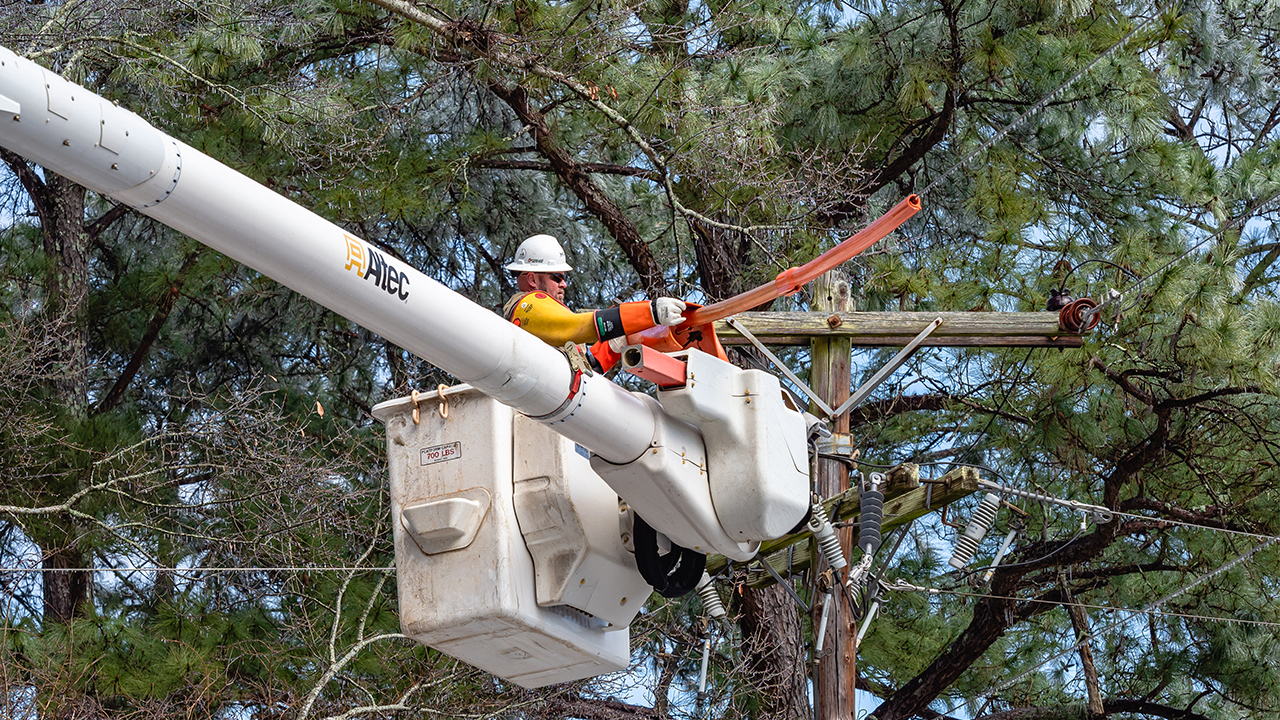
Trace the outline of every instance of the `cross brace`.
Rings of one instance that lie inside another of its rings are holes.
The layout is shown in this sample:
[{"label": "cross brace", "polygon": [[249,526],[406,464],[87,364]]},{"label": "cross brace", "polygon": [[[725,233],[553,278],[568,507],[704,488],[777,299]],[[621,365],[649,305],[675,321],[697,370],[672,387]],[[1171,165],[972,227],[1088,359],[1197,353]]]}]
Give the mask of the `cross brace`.
[{"label": "cross brace", "polygon": [[[941,326],[922,342],[922,346],[945,347],[1082,347],[1082,336],[1065,332],[1058,327],[1058,312],[844,312],[747,312],[736,315],[734,319],[767,345],[807,345],[812,338],[849,338],[854,347],[882,347],[905,346],[937,317],[943,320]],[[714,326],[721,342],[727,345],[747,344],[747,340],[725,321],[718,321]]]},{"label": "cross brace", "polygon": [[[979,473],[974,467],[955,468],[922,488],[920,483],[918,466],[908,463],[896,467],[888,473],[882,528],[884,533],[979,491]],[[799,572],[810,567],[813,558],[810,532],[800,532],[763,543],[759,553],[778,573]],[[857,520],[859,513],[858,491],[856,487],[823,501],[824,512],[829,513],[839,503],[835,521]],[[776,581],[770,573],[755,571],[748,576],[747,585],[758,588],[773,585]],[[707,573],[714,575],[727,565],[726,557],[718,555],[708,555],[706,563]]]}]

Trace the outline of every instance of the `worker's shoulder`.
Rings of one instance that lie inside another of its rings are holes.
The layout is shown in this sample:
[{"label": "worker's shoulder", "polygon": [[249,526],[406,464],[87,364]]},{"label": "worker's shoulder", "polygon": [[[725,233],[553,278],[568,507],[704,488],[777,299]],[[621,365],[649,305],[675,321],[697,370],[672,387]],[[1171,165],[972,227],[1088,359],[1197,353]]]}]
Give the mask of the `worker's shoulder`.
[{"label": "worker's shoulder", "polygon": [[530,292],[518,292],[512,295],[505,303],[503,307],[502,314],[507,320],[511,320],[518,304],[523,298],[534,293]]},{"label": "worker's shoulder", "polygon": [[545,292],[535,290],[516,293],[509,298],[503,308],[503,316],[510,321],[519,309],[530,310],[539,305],[568,309],[563,303]]},{"label": "worker's shoulder", "polygon": [[509,299],[504,307],[504,315],[509,319],[514,316],[517,311],[522,309],[528,311],[542,308],[548,310],[554,309],[571,311],[563,302],[544,292],[535,290],[515,294]]}]

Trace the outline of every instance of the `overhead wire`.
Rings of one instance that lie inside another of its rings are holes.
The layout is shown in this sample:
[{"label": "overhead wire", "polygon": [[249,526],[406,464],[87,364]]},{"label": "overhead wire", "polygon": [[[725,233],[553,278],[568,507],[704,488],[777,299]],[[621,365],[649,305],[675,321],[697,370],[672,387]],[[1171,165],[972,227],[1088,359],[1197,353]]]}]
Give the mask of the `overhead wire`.
[{"label": "overhead wire", "polygon": [[1242,536],[1260,540],[1271,541],[1280,540],[1280,536],[1270,535],[1223,527],[1205,525],[1166,518],[1148,516],[1119,511],[1112,511],[1114,515],[1135,519],[1151,521],[1190,528],[1208,530],[1226,534]]},{"label": "overhead wire", "polygon": [[[1148,521],[1251,538],[1268,542],[1280,541],[1280,536],[1216,526],[1206,525],[1167,518],[1144,515],[1116,510],[1109,510],[1110,514],[1119,517]],[[1084,533],[1081,530],[1043,557],[1016,563],[1003,563],[1000,567],[1004,568],[1017,567],[1040,562],[1058,553],[1082,537]],[[1080,508],[1071,508],[1070,505],[1083,505],[1076,501],[1057,498],[1048,498],[1051,502],[1067,509],[1084,512]],[[970,463],[950,463],[954,465],[969,466],[987,471],[1000,478],[1000,472],[986,466]],[[985,566],[962,571],[957,576],[964,577],[990,569]],[[920,463],[920,465],[932,465],[945,464],[939,462]],[[886,467],[870,463],[861,463],[873,467]],[[954,594],[968,594],[958,592]]]},{"label": "overhead wire", "polygon": [[377,567],[330,566],[254,566],[238,567],[232,566],[158,567],[131,566],[121,567],[80,567],[74,568],[0,567],[0,573],[40,573],[51,572],[55,573],[76,572],[163,572],[181,574],[200,572],[345,572],[366,571],[387,572],[396,570],[396,565]]},{"label": "overhead wire", "polygon": [[1146,27],[1155,18],[1154,14],[1136,25],[1105,51],[1081,68],[1065,81],[991,137],[965,156],[934,180],[919,193],[922,198],[926,196],[935,188],[957,170],[966,166],[980,155],[1028,120],[1043,111],[1053,99],[1076,83],[1101,62],[1108,58]]},{"label": "overhead wire", "polygon": [[909,591],[927,593],[933,595],[946,595],[1022,602],[1053,605],[1060,605],[1064,607],[1078,607],[1083,609],[1174,617],[1185,619],[1200,620],[1280,628],[1280,622],[1176,612],[1161,610],[1150,610],[1058,600],[989,594],[942,588],[923,587],[900,581],[882,583],[886,589],[894,591]]},{"label": "overhead wire", "polygon": [[[1149,614],[1165,603],[1204,582],[1250,559],[1259,552],[1275,544],[1275,539],[1268,540],[1218,567],[1208,573],[1195,578],[1152,602],[1140,610],[1129,610],[1129,617],[1117,620],[1100,629],[1092,629],[1069,646],[1013,677],[997,684],[982,692],[976,694],[975,697],[988,697],[1004,690],[1020,682],[1043,666],[1072,652],[1085,643],[1096,638],[1101,634],[1127,623],[1138,615]],[[945,714],[949,715],[959,709],[962,703],[950,707]]]},{"label": "overhead wire", "polygon": [[1139,276],[1137,280],[1123,290],[1123,295],[1139,290],[1146,281],[1161,274],[1178,262],[1184,259],[1211,240],[1219,239],[1229,231],[1238,227],[1242,227],[1254,216],[1280,199],[1280,189],[1266,199],[1247,208],[1237,216],[1231,219],[1218,230],[1206,236],[1197,243],[1188,248],[1156,270],[1144,276]]},{"label": "overhead wire", "polygon": [[[1156,522],[1163,524],[1210,531],[1268,541],[1280,540],[1280,536],[1225,527],[1201,524],[1164,517],[1156,517],[1117,510],[1108,510],[1113,516]],[[986,471],[997,477],[1003,477],[999,472],[988,466],[975,463],[949,463],[938,461],[913,463],[920,466],[935,465],[949,465],[953,467],[971,467]],[[1074,505],[1087,505],[1074,500],[1058,498],[1051,498],[1060,502],[1053,503],[1070,510],[1083,511],[1069,506]],[[894,467],[891,465],[884,465],[858,460],[857,464],[872,467],[885,468]],[[1001,567],[1011,567],[1027,563],[1013,563]],[[1066,542],[1071,543],[1081,535],[1077,535]],[[998,490],[991,491],[999,493]]]},{"label": "overhead wire", "polygon": [[[1252,538],[1260,540],[1280,540],[1280,536],[1224,527],[1200,524],[1191,522],[1162,517],[1156,517],[1117,510],[1108,509],[1109,513],[1115,516],[1133,519],[1151,521],[1195,529],[1199,529]],[[1097,507],[1092,505],[1069,499],[1050,497],[1049,500],[1060,506],[1074,511],[1085,512]],[[996,477],[1004,478],[999,472],[987,466],[974,463],[950,463],[954,465],[972,467],[989,472]],[[919,465],[935,465],[944,463],[935,462],[917,463]],[[1083,507],[1070,507],[1076,504]],[[1000,490],[991,489],[999,494]]]}]

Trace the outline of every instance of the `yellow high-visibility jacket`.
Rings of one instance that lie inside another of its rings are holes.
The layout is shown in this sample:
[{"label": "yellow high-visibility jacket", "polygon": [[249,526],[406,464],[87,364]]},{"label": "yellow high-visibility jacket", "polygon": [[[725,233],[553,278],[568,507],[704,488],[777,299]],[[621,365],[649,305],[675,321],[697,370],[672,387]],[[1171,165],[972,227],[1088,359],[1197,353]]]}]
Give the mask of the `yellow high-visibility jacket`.
[{"label": "yellow high-visibility jacket", "polygon": [[504,315],[508,320],[521,327],[553,346],[560,347],[569,342],[590,344],[638,332],[655,326],[650,302],[644,301],[623,303],[614,307],[593,311],[575,312],[544,292],[532,291],[514,295],[504,306]]},{"label": "yellow high-visibility jacket", "polygon": [[621,356],[609,347],[607,340],[647,329],[655,325],[651,303],[643,301],[626,303],[602,310],[575,312],[544,292],[531,291],[514,295],[504,306],[503,314],[508,320],[530,332],[552,346],[561,347],[568,343],[591,344],[587,354],[594,369],[599,372],[608,372],[619,360]]}]

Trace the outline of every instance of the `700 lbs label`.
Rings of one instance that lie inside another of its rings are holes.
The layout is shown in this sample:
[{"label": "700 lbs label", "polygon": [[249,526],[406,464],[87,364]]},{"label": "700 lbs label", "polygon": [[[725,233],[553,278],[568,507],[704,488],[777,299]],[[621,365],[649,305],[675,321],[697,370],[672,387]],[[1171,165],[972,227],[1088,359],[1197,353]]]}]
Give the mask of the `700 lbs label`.
[{"label": "700 lbs label", "polygon": [[428,465],[451,460],[461,457],[461,442],[450,443],[421,449],[421,465]]}]

